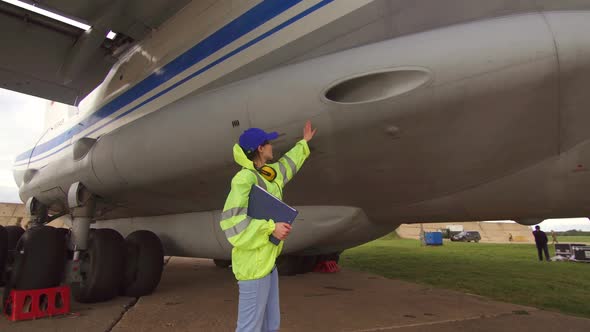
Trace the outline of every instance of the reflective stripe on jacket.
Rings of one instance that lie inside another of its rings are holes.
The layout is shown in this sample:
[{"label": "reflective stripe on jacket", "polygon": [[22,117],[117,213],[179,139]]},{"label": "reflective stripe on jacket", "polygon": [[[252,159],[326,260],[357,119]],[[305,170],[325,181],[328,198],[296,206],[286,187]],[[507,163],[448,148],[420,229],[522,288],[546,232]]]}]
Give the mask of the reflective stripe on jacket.
[{"label": "reflective stripe on jacket", "polygon": [[256,170],[252,161],[247,158],[240,146],[236,144],[233,149],[234,160],[243,167],[233,178],[231,184],[231,190],[226,200],[221,217],[220,225],[226,236],[233,247],[232,252],[232,269],[237,280],[251,280],[263,278],[270,273],[283,247],[283,241],[277,246],[269,241],[269,237],[275,230],[274,220],[253,219],[247,216],[249,194],[253,184],[257,184],[278,198],[282,200],[282,191],[284,187],[293,177],[301,167],[309,155],[310,151],[306,141],[301,140],[277,162],[266,165],[271,167],[278,173],[274,181],[270,182],[263,178]]}]

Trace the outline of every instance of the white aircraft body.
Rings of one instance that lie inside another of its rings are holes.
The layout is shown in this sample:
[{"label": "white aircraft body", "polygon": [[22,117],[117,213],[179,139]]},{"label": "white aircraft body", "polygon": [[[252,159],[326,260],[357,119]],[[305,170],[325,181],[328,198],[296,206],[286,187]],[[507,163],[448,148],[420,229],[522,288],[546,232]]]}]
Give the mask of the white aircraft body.
[{"label": "white aircraft body", "polygon": [[[38,4],[89,23],[85,32],[0,2],[4,34],[9,34],[11,50],[0,55],[0,86],[72,105],[53,103],[48,109],[47,129],[36,145],[16,158],[13,174],[37,226],[65,213],[72,215],[72,230],[67,236],[66,279],[77,287],[76,298],[88,302],[112,298],[123,281],[100,271],[126,270],[126,294],[151,293],[162,272],[148,272],[140,262],[149,243],[162,243],[163,249],[149,257],[168,255],[214,258],[222,266],[230,257],[231,247],[218,223],[231,178],[239,168],[230,153],[242,131],[252,126],[281,133],[275,145],[279,155],[301,138],[304,121],[310,119],[319,132],[311,143],[312,156],[285,190],[286,201],[301,212],[284,249],[283,268],[294,273],[309,269],[321,255],[333,254],[384,235],[401,224],[427,221],[514,220],[529,225],[554,217],[580,217],[590,214],[590,147],[588,139],[590,68],[590,1],[348,0],[163,1],[97,1],[90,6],[67,0],[43,0]],[[64,241],[39,226],[21,246]],[[60,278],[39,275],[38,281],[22,282],[24,273],[13,269],[8,287],[23,287]],[[126,262],[104,263],[95,257],[113,257],[127,246],[135,251]],[[37,271],[31,255],[16,259],[32,271]],[[104,37],[111,29],[118,34],[113,40]],[[100,296],[98,289],[114,289]]]}]

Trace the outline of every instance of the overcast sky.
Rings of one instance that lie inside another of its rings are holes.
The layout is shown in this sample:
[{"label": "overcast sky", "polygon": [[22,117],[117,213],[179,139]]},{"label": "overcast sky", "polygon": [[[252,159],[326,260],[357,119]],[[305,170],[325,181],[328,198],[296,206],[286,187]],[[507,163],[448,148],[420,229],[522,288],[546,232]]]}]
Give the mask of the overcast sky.
[{"label": "overcast sky", "polygon": [[44,112],[47,101],[42,99],[18,93],[3,89],[0,89],[0,196],[0,202],[20,202],[18,195],[18,189],[14,181],[12,174],[12,165],[16,156],[34,145],[42,133],[44,125]]},{"label": "overcast sky", "polygon": [[[12,175],[12,165],[16,156],[30,148],[42,135],[44,126],[44,115],[47,101],[42,99],[6,90],[0,88],[0,143],[0,187],[0,202],[21,203],[17,188]],[[590,231],[590,221],[585,218],[574,219],[547,220],[541,224],[542,230],[558,230],[581,229]]]}]

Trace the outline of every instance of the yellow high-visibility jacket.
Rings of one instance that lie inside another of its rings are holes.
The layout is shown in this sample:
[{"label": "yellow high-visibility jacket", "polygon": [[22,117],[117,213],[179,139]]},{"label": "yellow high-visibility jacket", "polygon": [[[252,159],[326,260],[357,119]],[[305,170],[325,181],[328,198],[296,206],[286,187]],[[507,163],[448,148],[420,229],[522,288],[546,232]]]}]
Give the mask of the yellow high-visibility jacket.
[{"label": "yellow high-visibility jacket", "polygon": [[233,245],[232,254],[232,269],[237,280],[251,280],[263,278],[271,272],[283,247],[283,241],[276,245],[269,241],[269,237],[275,230],[275,220],[253,219],[247,216],[249,196],[252,185],[257,184],[273,195],[282,200],[282,191],[284,187],[293,177],[310,154],[310,150],[305,140],[300,140],[294,147],[275,163],[267,165],[276,170],[277,176],[274,181],[269,182],[256,171],[252,161],[248,159],[240,146],[236,144],[233,149],[234,160],[243,168],[232,179],[230,192],[225,203],[221,217],[220,225],[229,241]]}]

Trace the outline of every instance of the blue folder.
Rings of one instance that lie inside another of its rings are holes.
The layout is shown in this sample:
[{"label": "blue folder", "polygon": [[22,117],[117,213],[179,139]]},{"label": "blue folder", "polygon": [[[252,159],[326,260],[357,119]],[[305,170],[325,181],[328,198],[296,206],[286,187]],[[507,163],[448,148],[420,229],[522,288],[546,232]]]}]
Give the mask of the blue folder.
[{"label": "blue folder", "polygon": [[[277,222],[284,222],[292,224],[298,214],[297,210],[286,204],[262,188],[257,185],[253,185],[250,192],[247,215],[254,219],[271,219]],[[273,244],[278,245],[281,241],[272,235],[270,235],[269,239]]]}]

